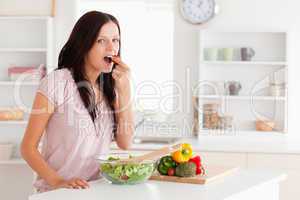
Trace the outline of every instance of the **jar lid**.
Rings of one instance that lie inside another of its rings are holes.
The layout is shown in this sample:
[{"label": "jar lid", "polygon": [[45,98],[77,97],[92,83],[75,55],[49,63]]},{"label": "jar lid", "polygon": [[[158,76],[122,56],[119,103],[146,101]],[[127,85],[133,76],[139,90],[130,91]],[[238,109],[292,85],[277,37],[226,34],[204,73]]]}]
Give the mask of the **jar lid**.
[{"label": "jar lid", "polygon": [[203,104],[203,109],[207,110],[216,109],[218,108],[219,104],[215,103],[211,103],[207,104]]}]

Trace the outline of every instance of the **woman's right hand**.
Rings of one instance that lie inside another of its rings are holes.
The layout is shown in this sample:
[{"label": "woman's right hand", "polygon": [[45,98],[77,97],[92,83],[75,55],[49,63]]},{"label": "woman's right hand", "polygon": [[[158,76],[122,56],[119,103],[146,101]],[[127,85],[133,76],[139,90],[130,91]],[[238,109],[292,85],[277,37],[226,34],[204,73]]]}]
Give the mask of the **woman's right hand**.
[{"label": "woman's right hand", "polygon": [[72,178],[74,179],[66,180],[61,180],[57,182],[54,186],[55,189],[61,188],[78,189],[85,189],[89,188],[89,186],[88,182],[82,179],[78,178]]}]

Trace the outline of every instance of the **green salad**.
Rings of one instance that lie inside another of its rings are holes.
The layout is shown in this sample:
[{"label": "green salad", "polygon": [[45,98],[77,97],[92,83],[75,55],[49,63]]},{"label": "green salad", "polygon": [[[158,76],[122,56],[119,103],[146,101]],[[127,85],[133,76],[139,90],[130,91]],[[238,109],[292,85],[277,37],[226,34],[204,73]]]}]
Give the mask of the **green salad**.
[{"label": "green salad", "polygon": [[[134,184],[142,182],[148,179],[151,175],[155,168],[155,164],[150,162],[148,163],[129,163],[131,164],[118,163],[119,158],[109,157],[107,163],[103,162],[105,163],[100,164],[100,169],[103,175],[104,176],[113,183],[122,184]],[[110,161],[117,161],[115,162],[108,162]]]}]

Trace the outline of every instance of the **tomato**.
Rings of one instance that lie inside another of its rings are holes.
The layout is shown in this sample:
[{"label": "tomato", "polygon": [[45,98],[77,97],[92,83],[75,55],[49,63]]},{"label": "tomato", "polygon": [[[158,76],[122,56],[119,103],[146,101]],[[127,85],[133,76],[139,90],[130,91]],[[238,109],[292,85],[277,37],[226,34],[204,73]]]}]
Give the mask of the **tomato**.
[{"label": "tomato", "polygon": [[130,178],[126,175],[122,175],[120,178],[123,180],[128,180]]},{"label": "tomato", "polygon": [[170,176],[174,176],[175,170],[174,168],[169,168],[167,173],[169,177]]}]

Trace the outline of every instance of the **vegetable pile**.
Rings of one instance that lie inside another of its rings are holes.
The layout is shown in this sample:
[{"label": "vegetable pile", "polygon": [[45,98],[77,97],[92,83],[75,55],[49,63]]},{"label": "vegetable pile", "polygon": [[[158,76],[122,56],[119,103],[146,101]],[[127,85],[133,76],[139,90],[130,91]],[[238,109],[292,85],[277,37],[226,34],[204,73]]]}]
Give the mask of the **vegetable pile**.
[{"label": "vegetable pile", "polygon": [[198,155],[193,156],[193,152],[192,148],[190,144],[185,143],[183,144],[182,144],[180,149],[176,151],[171,153],[171,155],[167,155],[161,158],[157,167],[157,171],[162,175],[174,176],[183,177],[192,177],[198,175],[204,175],[205,171],[203,165],[202,165],[200,156]]}]

